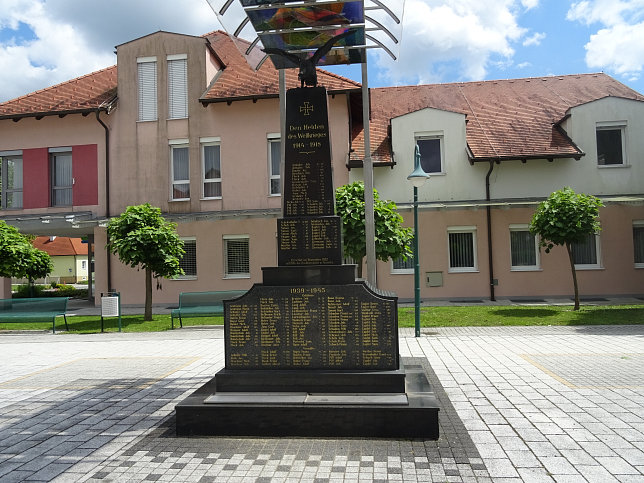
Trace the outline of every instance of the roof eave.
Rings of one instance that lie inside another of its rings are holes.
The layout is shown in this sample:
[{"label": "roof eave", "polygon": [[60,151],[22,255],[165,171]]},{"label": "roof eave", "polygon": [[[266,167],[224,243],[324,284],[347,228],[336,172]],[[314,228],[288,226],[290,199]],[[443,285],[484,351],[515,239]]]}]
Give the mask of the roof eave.
[{"label": "roof eave", "polygon": [[480,162],[488,162],[492,161],[498,164],[503,161],[520,161],[524,163],[530,160],[547,160],[551,162],[555,159],[568,159],[572,158],[579,161],[586,153],[579,151],[576,153],[547,153],[527,155],[487,156],[470,156],[470,163],[472,164]]},{"label": "roof eave", "polygon": [[98,111],[101,112],[105,112],[109,113],[117,100],[116,95],[111,99],[103,103],[99,106],[79,109],[75,109],[52,111],[46,111],[14,114],[0,115],[0,120],[11,120],[17,122],[24,118],[36,118],[38,121],[44,117],[56,116],[63,117],[74,114],[81,114],[85,116]]},{"label": "roof eave", "polygon": [[[210,98],[200,98],[198,102],[205,106],[209,104],[220,103],[226,103],[230,104],[236,101],[244,101],[249,100],[256,101],[262,99],[268,99],[279,98],[279,93],[270,93],[266,94],[258,94],[238,96],[234,96]],[[332,95],[332,96],[351,93],[352,92],[359,92],[361,88],[344,88],[340,89],[331,89],[327,91],[327,95]]]}]

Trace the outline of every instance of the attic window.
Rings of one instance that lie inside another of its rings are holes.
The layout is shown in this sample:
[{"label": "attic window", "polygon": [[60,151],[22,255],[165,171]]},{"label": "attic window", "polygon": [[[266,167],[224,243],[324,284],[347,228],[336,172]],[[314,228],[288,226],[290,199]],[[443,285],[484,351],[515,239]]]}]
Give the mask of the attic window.
[{"label": "attic window", "polygon": [[617,166],[626,164],[625,157],[625,124],[620,124],[608,123],[606,124],[598,124],[596,128],[597,154],[598,165],[603,166]]}]

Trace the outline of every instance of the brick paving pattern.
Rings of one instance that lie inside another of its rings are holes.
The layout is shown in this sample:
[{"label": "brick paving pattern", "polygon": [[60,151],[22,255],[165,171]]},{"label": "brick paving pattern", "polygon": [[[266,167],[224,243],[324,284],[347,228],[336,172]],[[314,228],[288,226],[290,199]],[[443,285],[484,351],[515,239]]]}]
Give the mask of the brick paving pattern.
[{"label": "brick paving pattern", "polygon": [[323,481],[594,482],[644,482],[644,326],[571,327],[444,328],[424,329],[422,337],[413,338],[413,329],[400,329],[400,350],[406,364],[422,365],[435,388],[440,406],[441,437],[438,441],[344,438],[177,438],[174,434],[173,406],[211,377],[224,363],[222,328],[177,330],[163,333],[82,335],[33,333],[0,334],[0,481]]}]

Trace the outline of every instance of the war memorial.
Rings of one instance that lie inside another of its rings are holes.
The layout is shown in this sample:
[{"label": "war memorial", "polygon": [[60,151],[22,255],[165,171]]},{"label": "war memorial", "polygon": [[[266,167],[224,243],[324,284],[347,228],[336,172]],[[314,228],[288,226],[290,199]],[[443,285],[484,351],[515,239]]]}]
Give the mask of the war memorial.
[{"label": "war memorial", "polygon": [[284,145],[283,216],[277,220],[278,267],[263,267],[263,283],[254,285],[244,296],[224,302],[225,366],[208,382],[176,406],[176,427],[178,435],[311,436],[350,436],[438,438],[438,404],[421,367],[404,367],[399,357],[398,342],[397,296],[381,292],[367,282],[355,279],[355,265],[343,264],[340,216],[335,214],[326,88],[317,86],[315,64],[337,42],[350,42],[351,35],[345,32],[328,39],[310,56],[295,57],[278,48],[266,48],[276,66],[299,60],[301,86],[286,91],[286,109],[282,135]]}]

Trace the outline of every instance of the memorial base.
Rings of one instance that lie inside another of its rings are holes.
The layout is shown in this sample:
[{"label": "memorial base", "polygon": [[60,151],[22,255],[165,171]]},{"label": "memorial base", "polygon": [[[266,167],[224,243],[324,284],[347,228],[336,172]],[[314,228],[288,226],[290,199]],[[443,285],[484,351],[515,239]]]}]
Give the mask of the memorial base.
[{"label": "memorial base", "polygon": [[384,437],[438,439],[439,433],[437,401],[421,367],[415,366],[394,371],[353,371],[349,372],[309,371],[299,374],[295,371],[258,371],[264,374],[263,381],[257,371],[232,371],[223,369],[212,379],[176,406],[176,428],[178,436],[296,436],[319,437]]}]

